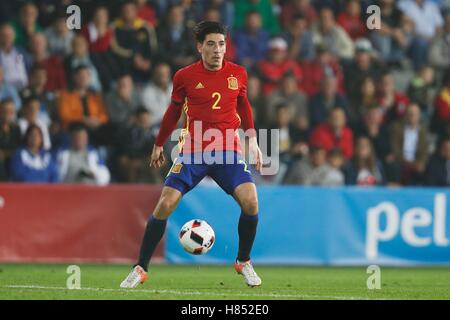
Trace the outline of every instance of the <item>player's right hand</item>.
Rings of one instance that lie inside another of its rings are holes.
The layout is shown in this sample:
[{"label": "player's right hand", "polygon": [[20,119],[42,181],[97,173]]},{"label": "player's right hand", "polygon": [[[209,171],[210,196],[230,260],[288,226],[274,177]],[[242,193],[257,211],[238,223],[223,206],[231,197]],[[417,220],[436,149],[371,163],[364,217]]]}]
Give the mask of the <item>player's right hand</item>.
[{"label": "player's right hand", "polygon": [[159,168],[163,165],[165,161],[165,157],[163,151],[163,147],[161,146],[154,145],[150,159],[150,166],[152,167]]}]

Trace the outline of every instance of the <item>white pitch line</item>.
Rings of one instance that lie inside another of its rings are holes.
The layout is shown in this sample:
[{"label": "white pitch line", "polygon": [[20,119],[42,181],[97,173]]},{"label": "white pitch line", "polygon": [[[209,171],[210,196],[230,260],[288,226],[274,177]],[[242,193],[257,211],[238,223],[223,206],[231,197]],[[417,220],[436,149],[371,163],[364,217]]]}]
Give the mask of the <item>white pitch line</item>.
[{"label": "white pitch line", "polygon": [[228,293],[193,291],[167,290],[163,289],[159,290],[155,289],[124,289],[102,288],[94,288],[86,287],[78,289],[70,289],[63,287],[42,286],[32,285],[3,285],[5,286],[0,286],[0,288],[19,289],[33,289],[52,290],[59,291],[63,290],[78,291],[76,290],[85,291],[93,291],[116,292],[139,293],[139,292],[146,293],[165,293],[177,295],[197,295],[220,296],[228,296],[251,297],[258,297],[287,298],[298,298],[309,299],[313,298],[345,300],[367,300],[371,298],[365,297],[337,296],[308,295],[306,294],[269,294],[271,293],[263,294]]}]

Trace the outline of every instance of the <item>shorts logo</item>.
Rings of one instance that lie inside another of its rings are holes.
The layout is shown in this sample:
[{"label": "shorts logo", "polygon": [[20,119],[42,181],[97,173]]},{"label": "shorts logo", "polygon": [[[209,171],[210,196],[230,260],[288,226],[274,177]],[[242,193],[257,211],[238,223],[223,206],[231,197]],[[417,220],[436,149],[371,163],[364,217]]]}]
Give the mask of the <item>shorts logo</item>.
[{"label": "shorts logo", "polygon": [[231,76],[227,78],[228,82],[228,88],[233,90],[237,90],[238,88],[238,81],[236,77],[232,76]]},{"label": "shorts logo", "polygon": [[181,170],[183,165],[182,163],[177,163],[179,164],[175,164],[172,169],[171,172],[174,173],[180,173]]}]

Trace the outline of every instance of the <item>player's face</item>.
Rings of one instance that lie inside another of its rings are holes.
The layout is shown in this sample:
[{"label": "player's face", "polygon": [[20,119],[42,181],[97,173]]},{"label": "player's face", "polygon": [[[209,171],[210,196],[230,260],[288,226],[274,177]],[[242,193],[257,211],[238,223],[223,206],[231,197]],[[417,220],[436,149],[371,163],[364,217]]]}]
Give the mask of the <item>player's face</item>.
[{"label": "player's face", "polygon": [[197,48],[202,57],[202,59],[207,69],[214,70],[220,69],[222,65],[225,52],[226,52],[226,48],[225,35],[218,33],[207,34],[203,43],[197,45]]}]

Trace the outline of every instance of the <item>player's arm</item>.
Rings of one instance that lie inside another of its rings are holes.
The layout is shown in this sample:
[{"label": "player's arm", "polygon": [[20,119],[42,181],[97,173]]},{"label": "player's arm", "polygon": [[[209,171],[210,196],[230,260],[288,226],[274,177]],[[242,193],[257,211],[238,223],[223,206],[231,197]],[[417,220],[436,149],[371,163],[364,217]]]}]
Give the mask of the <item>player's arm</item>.
[{"label": "player's arm", "polygon": [[165,142],[170,135],[176,127],[182,112],[182,108],[181,103],[177,103],[172,101],[165,113],[163,119],[161,123],[160,129],[153,148],[150,160],[150,166],[157,168],[161,167],[165,161],[165,158],[163,152],[163,146]]},{"label": "player's arm", "polygon": [[246,92],[246,77],[245,82],[243,88],[242,88],[237,100],[237,112],[241,120],[241,125],[245,132],[246,132],[246,136],[249,136],[249,149],[251,158],[255,163],[255,167],[257,171],[260,171],[262,167],[262,154],[258,145],[257,140],[256,131],[254,125],[251,106],[248,100]]},{"label": "player's arm", "polygon": [[176,127],[183,110],[182,105],[182,101],[184,101],[185,93],[183,83],[180,78],[181,78],[180,72],[177,72],[174,77],[173,82],[172,100],[165,113],[161,122],[160,129],[155,142],[150,159],[150,166],[157,168],[161,167],[165,161],[165,158],[163,152],[163,146],[165,142]]}]

